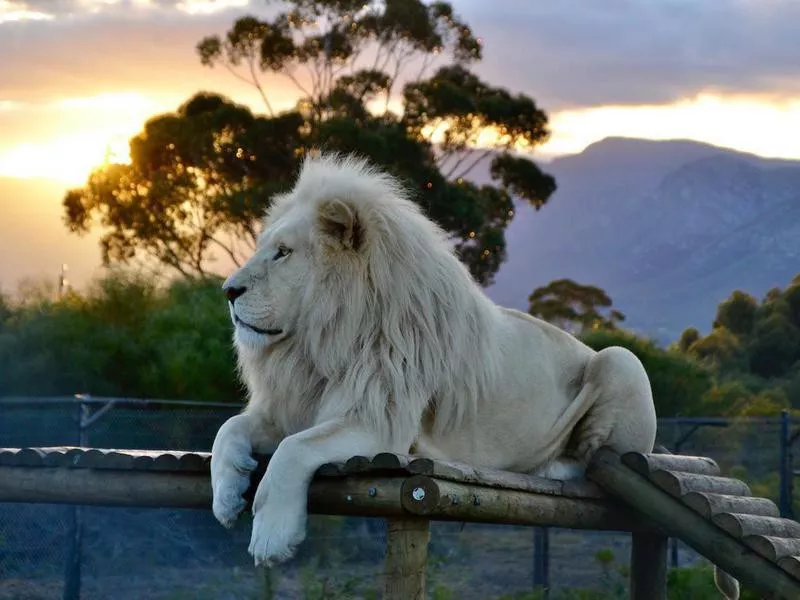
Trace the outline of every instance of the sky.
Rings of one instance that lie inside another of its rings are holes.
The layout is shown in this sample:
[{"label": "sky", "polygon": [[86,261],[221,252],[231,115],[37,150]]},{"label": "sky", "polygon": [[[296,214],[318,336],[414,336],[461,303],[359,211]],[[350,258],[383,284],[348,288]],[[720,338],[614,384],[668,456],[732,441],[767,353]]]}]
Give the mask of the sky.
[{"label": "sky", "polygon": [[[489,82],[531,95],[550,117],[552,138],[534,154],[542,158],[579,152],[589,144],[609,136],[693,139],[766,156],[800,159],[800,2],[793,0],[453,0],[454,8],[484,41],[484,59],[475,69]],[[82,184],[92,168],[108,156],[125,159],[128,138],[137,133],[150,115],[173,110],[198,89],[221,92],[262,112],[263,106],[254,91],[224,70],[200,66],[194,45],[206,35],[223,33],[236,17],[248,14],[265,17],[276,9],[265,0],[0,0],[0,180],[9,185],[30,178],[50,180],[58,189]],[[37,219],[49,219],[48,226],[62,232],[59,193],[25,196]],[[296,89],[284,78],[263,77],[271,102],[278,108],[290,107],[297,99]],[[0,189],[0,229],[25,210],[2,205],[21,202]],[[99,261],[95,240],[87,239],[76,253],[93,252],[87,264]],[[20,275],[19,264],[13,274],[0,258],[0,283]],[[8,236],[0,236],[0,257],[8,253]]]}]

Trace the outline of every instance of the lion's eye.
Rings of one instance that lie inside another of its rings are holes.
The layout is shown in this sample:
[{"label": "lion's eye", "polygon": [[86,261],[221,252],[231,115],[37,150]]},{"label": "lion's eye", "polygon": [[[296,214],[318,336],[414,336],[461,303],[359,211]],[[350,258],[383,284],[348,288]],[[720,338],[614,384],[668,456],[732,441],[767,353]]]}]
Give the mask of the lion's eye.
[{"label": "lion's eye", "polygon": [[293,251],[285,246],[279,246],[274,256],[273,255],[273,260],[276,261],[289,255]]}]

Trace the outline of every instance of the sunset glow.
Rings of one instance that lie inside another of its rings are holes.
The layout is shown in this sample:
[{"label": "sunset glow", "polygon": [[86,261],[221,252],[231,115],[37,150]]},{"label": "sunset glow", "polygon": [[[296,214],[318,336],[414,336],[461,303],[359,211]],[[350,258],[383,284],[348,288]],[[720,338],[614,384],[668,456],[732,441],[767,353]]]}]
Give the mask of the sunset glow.
[{"label": "sunset glow", "polygon": [[550,140],[537,150],[543,154],[556,155],[577,153],[593,142],[609,136],[619,136],[652,139],[692,139],[759,155],[778,158],[800,159],[800,99],[788,100],[760,99],[703,94],[693,99],[687,99],[673,104],[652,106],[604,106],[556,113],[551,116],[552,135]]},{"label": "sunset glow", "polygon": [[[605,106],[550,114],[552,134],[548,142],[532,150],[535,155],[548,158],[582,151],[588,145],[609,136],[621,136],[654,139],[694,139],[755,154],[779,158],[800,159],[800,146],[796,143],[800,132],[800,100],[785,101],[745,98],[729,98],[707,94],[669,105]],[[63,123],[70,133],[53,130],[51,139],[32,142],[22,140],[12,145],[0,146],[0,176],[24,178],[49,178],[73,185],[83,184],[91,170],[107,161],[128,162],[128,139],[141,130],[147,118],[160,111],[175,110],[161,100],[134,93],[121,92],[60,99],[51,107],[64,113]],[[477,139],[477,147],[489,147],[497,141],[497,133],[487,128]],[[436,142],[442,138],[445,128],[441,126],[435,131],[430,127],[424,132]],[[13,102],[0,103],[0,110],[21,110]],[[85,122],[79,132],[68,126],[77,122]],[[252,110],[259,111],[261,106],[254,105]],[[521,151],[531,150],[520,146]]]},{"label": "sunset glow", "polygon": [[[92,96],[62,98],[52,102],[41,110],[47,110],[53,115],[55,123],[61,125],[61,131],[54,129],[50,136],[31,141],[21,140],[16,143],[0,147],[0,176],[5,177],[51,179],[75,186],[83,184],[92,169],[108,162],[129,162],[128,140],[140,131],[148,117],[161,110],[168,110],[174,107],[160,106],[157,100],[141,94],[126,92],[96,94]],[[29,107],[17,105],[6,106],[6,111],[18,111],[23,119]]]}]

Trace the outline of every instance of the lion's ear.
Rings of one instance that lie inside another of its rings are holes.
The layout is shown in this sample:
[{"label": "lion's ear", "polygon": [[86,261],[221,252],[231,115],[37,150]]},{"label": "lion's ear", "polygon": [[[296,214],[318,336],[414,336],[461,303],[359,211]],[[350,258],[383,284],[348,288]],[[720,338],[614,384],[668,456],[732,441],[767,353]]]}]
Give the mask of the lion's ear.
[{"label": "lion's ear", "polygon": [[329,200],[320,205],[318,212],[318,223],[321,234],[337,245],[345,249],[358,250],[363,242],[363,228],[355,207],[341,200]]}]

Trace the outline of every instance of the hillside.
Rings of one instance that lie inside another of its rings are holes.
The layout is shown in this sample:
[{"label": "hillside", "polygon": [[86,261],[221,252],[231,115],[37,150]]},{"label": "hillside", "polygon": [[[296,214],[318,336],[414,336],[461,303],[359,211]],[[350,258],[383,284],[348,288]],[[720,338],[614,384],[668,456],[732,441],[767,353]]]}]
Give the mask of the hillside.
[{"label": "hillside", "polygon": [[488,294],[502,304],[525,309],[532,288],[563,276],[604,287],[629,318],[628,326],[665,338],[673,338],[691,324],[707,329],[718,303],[734,289],[744,289],[759,297],[772,287],[785,285],[800,269],[800,162],[770,160],[690,141],[651,141],[611,138],[592,145],[578,155],[558,159],[544,167],[557,178],[559,188],[546,207],[537,213],[521,205],[507,233],[509,260],[502,268]]}]

